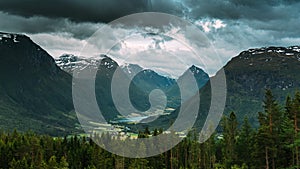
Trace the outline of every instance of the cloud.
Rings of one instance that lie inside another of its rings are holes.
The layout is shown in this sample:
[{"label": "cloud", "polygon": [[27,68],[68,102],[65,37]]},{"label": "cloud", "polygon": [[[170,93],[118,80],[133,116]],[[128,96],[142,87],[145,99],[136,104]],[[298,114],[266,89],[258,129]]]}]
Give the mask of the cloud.
[{"label": "cloud", "polygon": [[27,17],[38,16],[44,16],[50,18],[68,18],[71,20],[79,22],[109,22],[122,16],[130,14],[147,10],[147,0],[97,0],[84,0],[86,1],[78,0],[41,0],[28,0],[24,1],[16,0],[5,0],[0,2],[0,10],[9,13]]},{"label": "cloud", "polygon": [[52,57],[57,58],[63,54],[73,54],[79,56],[81,56],[81,52],[82,48],[88,43],[84,40],[80,40],[69,36],[70,35],[62,34],[55,34],[43,33],[39,33],[37,34],[28,34],[29,37],[36,43],[44,48]]},{"label": "cloud", "polygon": [[203,20],[198,20],[193,23],[201,27],[202,27],[203,31],[205,32],[209,32],[213,29],[219,29],[227,26],[225,25],[227,24],[222,23],[224,22],[218,19],[211,20],[201,19]]},{"label": "cloud", "polygon": [[299,1],[293,0],[289,1],[271,0],[262,0],[258,1],[248,0],[213,0],[209,1],[205,0],[185,0],[181,2],[192,9],[190,16],[194,18],[208,17],[222,19],[228,19],[232,20],[241,19],[258,20],[267,21],[275,19],[285,19],[292,16],[295,17],[299,14],[298,10],[300,5]]},{"label": "cloud", "polygon": [[119,46],[115,49],[110,51],[109,55],[120,63],[134,63],[146,68],[150,68],[162,74],[168,75],[173,77],[177,77],[181,75],[186,69],[192,65],[196,65],[200,67],[212,75],[222,66],[220,63],[218,66],[219,61],[218,57],[215,52],[212,46],[200,46],[198,55],[196,55],[195,50],[189,46],[185,46],[191,43],[188,39],[184,39],[187,43],[182,43],[183,39],[174,39],[166,38],[160,35],[152,36],[135,35],[123,40]]},{"label": "cloud", "polygon": [[[225,23],[234,23],[228,26],[229,28],[237,23],[248,26],[256,30],[269,31],[278,38],[299,36],[300,24],[299,20],[300,12],[300,1],[294,0],[263,0],[259,1],[247,0],[165,0],[124,0],[120,1],[112,0],[90,0],[86,1],[76,0],[68,0],[64,1],[56,0],[46,0],[42,1],[34,0],[21,1],[15,0],[0,1],[0,17],[1,21],[0,26],[0,30],[12,32],[37,33],[44,33],[67,32],[72,36],[79,39],[83,39],[87,38],[100,28],[102,22],[109,22],[125,15],[137,12],[151,11],[164,12],[189,19],[192,22],[201,26],[202,30],[207,31],[214,29],[218,29],[223,27]],[[218,24],[213,22],[223,22]]]},{"label": "cloud", "polygon": [[99,24],[87,22],[77,23],[73,22],[68,19],[64,18],[60,18],[54,19],[38,16],[29,17],[27,18],[20,16],[7,14],[7,13],[0,12],[0,30],[7,32],[26,33],[32,34],[41,33],[67,33],[71,36],[78,39],[84,39],[89,37],[103,25],[104,24],[98,23]]},{"label": "cloud", "polygon": [[286,18],[292,15],[297,16],[300,3],[296,0],[262,0],[258,1],[248,0],[120,0],[88,0],[84,1],[80,0],[42,0],[28,0],[24,1],[14,0],[5,0],[0,2],[0,10],[9,13],[27,17],[38,16],[44,16],[50,18],[68,18],[73,21],[80,22],[109,22],[123,16],[139,12],[146,12],[150,11],[155,12],[162,12],[176,15],[181,17],[184,16],[194,19],[198,19],[204,17],[209,17],[221,19],[251,19],[267,21],[269,20]]}]

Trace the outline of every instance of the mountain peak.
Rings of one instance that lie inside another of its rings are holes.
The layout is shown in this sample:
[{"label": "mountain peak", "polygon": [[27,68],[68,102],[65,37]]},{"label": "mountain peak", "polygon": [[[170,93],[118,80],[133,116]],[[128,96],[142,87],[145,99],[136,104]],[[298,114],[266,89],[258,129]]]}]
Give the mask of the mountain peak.
[{"label": "mountain peak", "polygon": [[[75,119],[75,113],[70,113],[73,109],[72,96],[72,81],[71,76],[64,72],[56,66],[54,59],[44,50],[30,39],[28,36],[23,35],[4,33],[0,32],[0,49],[1,53],[0,58],[0,89],[6,92],[0,92],[1,103],[0,114],[1,114],[0,121],[6,122],[0,124],[0,127],[8,131],[12,128],[16,127],[17,130],[25,131],[30,128],[36,132],[43,132],[52,135],[66,135],[65,130],[74,131],[75,125],[77,121]],[[64,119],[62,123],[58,122],[62,119]],[[13,124],[18,124],[14,126]]]},{"label": "mountain peak", "polygon": [[192,67],[191,65],[189,69],[194,69],[198,68],[194,65],[192,65]]},{"label": "mountain peak", "polygon": [[25,35],[20,34],[16,34],[6,33],[0,32],[0,49],[1,53],[0,58],[0,63],[8,63],[11,65],[3,65],[3,67],[10,67],[11,71],[26,72],[32,70],[38,72],[42,70],[45,71],[47,70],[51,75],[57,74],[59,69],[56,65],[54,60],[47,52]]},{"label": "mountain peak", "polygon": [[192,65],[189,69],[191,72],[195,74],[196,73],[205,73],[202,69],[194,65]]},{"label": "mountain peak", "polygon": [[188,70],[190,71],[195,75],[201,76],[203,78],[208,79],[209,78],[206,72],[202,69],[194,65],[190,66],[189,69],[183,74],[186,74]]},{"label": "mountain peak", "polygon": [[[209,80],[209,77],[207,73],[200,68],[194,65],[192,65],[189,69],[184,72],[178,79],[177,81],[179,82],[184,81],[186,81],[187,80],[189,76],[188,75],[189,72],[193,73],[194,76],[198,86],[198,89],[197,90],[203,87]],[[196,91],[192,91],[191,94],[193,94],[197,91],[195,90]],[[188,86],[187,86],[184,88],[192,88]]]}]

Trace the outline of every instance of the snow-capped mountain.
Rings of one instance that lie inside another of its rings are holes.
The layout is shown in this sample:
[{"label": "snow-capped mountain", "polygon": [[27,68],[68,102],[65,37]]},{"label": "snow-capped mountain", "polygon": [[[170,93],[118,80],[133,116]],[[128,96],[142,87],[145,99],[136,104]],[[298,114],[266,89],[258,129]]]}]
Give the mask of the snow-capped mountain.
[{"label": "snow-capped mountain", "polygon": [[72,74],[75,69],[77,69],[81,70],[87,67],[87,66],[91,66],[96,69],[99,68],[100,64],[101,66],[105,66],[108,69],[112,69],[114,65],[117,66],[115,61],[111,59],[108,59],[112,61],[108,61],[100,62],[104,59],[109,57],[105,55],[100,55],[99,57],[95,57],[89,58],[81,57],[70,54],[65,54],[59,57],[60,58],[55,59],[56,64],[63,70],[71,74]]},{"label": "snow-capped mountain", "polygon": [[[150,69],[145,69],[137,64],[133,64],[127,63],[123,65],[119,66],[117,62],[110,58],[102,55],[99,60],[82,58],[77,56],[71,55],[64,55],[55,60],[58,66],[62,69],[71,74],[76,69],[83,69],[88,66],[99,66],[98,74],[104,74],[101,76],[112,76],[113,71],[118,67],[120,67],[124,74],[128,76],[132,81],[135,86],[144,92],[149,94],[152,90],[157,89],[163,90],[168,98],[168,106],[175,108],[179,105],[181,101],[179,88],[176,82],[180,82],[186,80],[187,72],[192,72],[197,82],[198,88],[194,89],[188,85],[183,87],[190,90],[188,96],[193,96],[209,79],[208,75],[201,69],[193,65],[183,74],[177,80],[166,76],[161,75],[154,71]],[[108,70],[112,68],[112,71]]]},{"label": "snow-capped mountain", "polygon": [[72,74],[75,69],[82,69],[88,66],[95,66],[95,67],[100,64],[100,59],[102,58],[97,59],[93,58],[86,58],[80,57],[70,54],[65,54],[59,57],[60,58],[55,59],[56,64],[63,70],[71,74]]},{"label": "snow-capped mountain", "polygon": [[[145,69],[140,66],[136,64],[127,64],[129,63],[120,66],[120,67],[126,75],[130,78],[134,78],[133,81],[142,88],[143,88],[147,91],[149,91],[155,88],[160,88],[164,90],[169,87],[173,85],[175,82],[175,80],[171,78],[160,75],[154,71],[150,69]],[[111,69],[115,64],[116,66],[116,61],[109,59],[112,61],[105,61],[101,62],[101,59],[108,57],[103,55],[98,59],[98,60],[94,58],[84,58],[69,54],[66,54],[61,56],[57,59],[55,59],[56,64],[62,69],[71,74],[74,70],[75,69],[82,69],[88,66],[96,66],[100,64],[108,69]],[[135,77],[133,76],[136,75]]]}]

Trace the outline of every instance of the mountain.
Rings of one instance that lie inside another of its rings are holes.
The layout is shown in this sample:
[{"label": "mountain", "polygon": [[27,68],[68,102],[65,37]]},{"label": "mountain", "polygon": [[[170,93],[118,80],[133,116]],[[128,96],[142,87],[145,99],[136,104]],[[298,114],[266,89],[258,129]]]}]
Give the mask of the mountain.
[{"label": "mountain", "polygon": [[[179,88],[177,82],[185,81],[187,77],[188,72],[193,73],[198,85],[198,89],[200,88],[208,81],[209,77],[203,70],[193,65],[182,75],[178,79],[177,81],[175,79],[161,75],[154,71],[150,69],[145,69],[138,65],[134,64],[127,63],[120,66],[115,64],[115,68],[119,67],[129,79],[132,79],[134,86],[129,88],[133,91],[137,88],[145,93],[145,95],[149,95],[152,90],[156,89],[160,89],[166,94],[167,98],[167,107],[175,108],[179,106],[181,101]],[[59,66],[68,73],[72,74],[73,70],[77,68],[82,69],[89,65],[96,65],[99,58],[84,58],[72,55],[66,54],[61,56],[55,60],[58,66]],[[112,69],[109,73],[104,70],[103,72],[112,76],[115,69]],[[189,90],[189,97],[193,96],[196,90]],[[187,85],[183,88],[192,89],[190,85]],[[112,79],[102,79],[102,81],[106,81],[110,82]],[[117,113],[110,113],[115,115]],[[108,86],[105,88],[110,89]],[[111,62],[107,61],[107,64]],[[110,112],[115,112],[114,110]]]},{"label": "mountain", "polygon": [[[159,89],[163,91],[165,93],[167,101],[167,107],[175,108],[179,106],[179,102],[175,103],[174,98],[175,94],[177,99],[180,95],[180,92],[174,93],[167,92],[172,88],[176,88],[174,87],[177,86],[176,81],[175,79],[165,76],[161,75],[154,71],[150,69],[145,69],[135,64],[126,64],[122,66],[122,69],[128,77],[132,78],[132,82],[138,87],[144,91],[148,96],[153,89]],[[177,89],[178,92],[178,86],[176,89]]]},{"label": "mountain", "polygon": [[133,82],[134,83],[141,88],[142,88],[147,92],[149,92],[154,89],[160,89],[164,91],[165,91],[170,88],[170,86],[174,85],[176,83],[175,79],[169,78],[170,77],[163,76],[150,69],[145,69],[135,64],[127,64],[123,66],[122,65],[122,69],[128,77],[132,78]]},{"label": "mountain", "polygon": [[[197,83],[199,89],[203,87],[209,80],[209,77],[207,73],[205,72],[200,68],[194,65],[192,65],[188,70],[189,71],[193,74]],[[183,73],[183,75],[179,77],[178,82],[182,81],[183,80],[184,80],[187,75],[187,71]],[[196,91],[192,91],[190,92],[196,93]],[[185,86],[188,87],[190,86]]]},{"label": "mountain", "polygon": [[[227,97],[224,114],[228,114],[233,110],[237,115],[239,122],[241,122],[246,115],[253,127],[258,127],[257,115],[259,111],[263,111],[263,101],[266,87],[267,88],[271,89],[277,99],[279,97],[279,102],[283,103],[287,94],[293,95],[295,91],[300,89],[300,74],[298,73],[300,69],[300,46],[293,46],[289,47],[268,47],[251,49],[241,52],[238,56],[234,57],[223,67],[226,75],[227,91]],[[211,97],[211,85],[208,81],[198,92],[200,93],[200,106],[197,119],[194,126],[199,130],[203,125],[207,116],[210,105]],[[169,127],[176,118],[180,109],[180,107],[170,114],[171,115],[162,116],[152,123],[146,124],[141,124],[135,127],[140,130],[146,127],[155,128],[161,127],[165,129],[169,128]],[[183,103],[185,105],[192,105],[195,98],[192,98]],[[211,77],[213,80],[215,77]]]},{"label": "mountain", "polygon": [[132,78],[133,82],[134,83],[141,88],[142,88],[147,92],[149,92],[154,89],[160,89],[164,91],[165,91],[170,88],[170,86],[174,85],[176,83],[175,79],[170,78],[165,76],[163,76],[150,69],[145,69],[135,64],[127,64],[123,66],[122,65],[122,69],[128,77]]},{"label": "mountain", "polygon": [[279,98],[279,102],[284,102],[287,94],[293,94],[296,90],[300,88],[300,77],[299,73],[300,67],[300,46],[292,46],[290,47],[267,47],[247,50],[242,52],[226,64],[224,68],[226,75],[228,91],[226,107],[226,113],[233,111],[237,112],[238,116],[242,117],[246,114],[250,119],[255,127],[258,125],[256,119],[258,111],[262,111],[262,101],[264,97],[265,88],[271,89],[275,96]]},{"label": "mountain", "polygon": [[125,74],[130,78],[132,79],[136,74],[144,70],[145,69],[140,66],[136,64],[125,63],[125,64],[120,66]]},{"label": "mountain", "polygon": [[0,33],[0,120],[1,118],[0,128],[6,130],[11,130],[15,128],[21,131],[26,131],[30,129],[38,133],[44,133],[52,135],[63,135],[77,131],[75,127],[77,120],[73,109],[71,87],[71,76],[63,71],[56,65],[54,60],[46,51],[36,44],[28,37],[24,35]]},{"label": "mountain", "polygon": [[[15,128],[22,131],[31,130],[52,135],[62,135],[79,131],[76,127],[78,122],[74,110],[72,100],[72,72],[76,69],[85,69],[91,66],[99,66],[95,82],[96,99],[107,121],[112,121],[122,114],[128,115],[136,113],[124,101],[118,110],[112,98],[112,83],[114,73],[122,82],[116,84],[120,89],[119,93],[121,97],[124,92],[129,92],[130,104],[139,111],[144,111],[150,108],[149,95],[150,91],[157,88],[162,89],[168,97],[168,106],[177,107],[180,103],[180,93],[177,83],[185,82],[190,72],[195,77],[199,90],[192,90],[188,83],[182,87],[190,90],[187,98],[182,105],[188,106],[193,104],[198,91],[201,97],[199,112],[195,126],[200,129],[205,120],[210,106],[211,96],[209,77],[205,72],[196,66],[192,66],[176,80],[160,75],[154,71],[130,64],[119,66],[117,62],[106,56],[90,59],[81,58],[73,55],[64,55],[55,60],[44,50],[25,35],[0,33],[0,117],[1,121],[0,128],[6,130],[11,130]],[[280,103],[284,102],[286,94],[293,94],[300,86],[300,46],[292,46],[290,47],[268,47],[252,49],[241,52],[238,56],[234,57],[223,67],[225,72],[227,85],[227,96],[225,114],[235,111],[240,122],[246,114],[252,125],[258,127],[257,112],[262,110],[262,102],[266,88],[270,88]],[[157,128],[161,127],[166,129],[176,118],[181,107],[168,115],[164,115],[149,124],[135,125],[136,128],[148,126]],[[133,78],[127,91],[123,82],[129,82]],[[136,72],[140,73],[133,76]]]},{"label": "mountain", "polygon": [[[99,106],[103,114],[107,121],[114,120],[120,114],[114,105],[111,94],[111,82],[114,72],[120,67],[115,61],[105,55],[98,58],[87,59],[78,57],[73,55],[64,55],[55,60],[44,50],[33,42],[29,37],[23,35],[0,33],[0,48],[1,52],[0,59],[0,117],[2,122],[0,128],[6,130],[10,130],[15,128],[21,131],[32,130],[39,133],[54,135],[64,135],[74,132],[79,132],[75,128],[78,124],[72,101],[72,74],[75,69],[84,69],[91,66],[99,66],[95,82],[96,84],[96,95]],[[133,84],[130,89],[130,98],[133,106],[139,110],[144,111],[148,109],[150,105],[148,99],[148,95]],[[124,79],[130,80],[123,72],[117,74]],[[59,68],[60,66],[64,71]]]},{"label": "mountain", "polygon": [[[187,93],[188,97],[186,98],[181,98],[184,100],[182,100],[183,102],[190,98],[209,81],[209,77],[207,73],[205,72],[200,68],[194,65],[193,65],[187,69],[177,80],[177,84],[184,84],[182,87],[190,90],[185,90],[189,93]],[[178,85],[174,85],[166,92],[173,98],[174,102],[180,105],[181,101],[180,95],[180,91]],[[196,88],[193,87],[193,84],[189,83],[182,83],[185,81],[189,81],[189,73],[192,73],[194,77],[198,87]]]},{"label": "mountain", "polygon": [[[123,66],[122,65],[122,69],[129,77],[133,78],[133,83],[143,90],[148,93],[154,89],[160,89],[165,92],[168,99],[168,107],[175,108],[179,106],[181,102],[180,90],[177,83],[184,84],[183,88],[187,89],[188,93],[186,98],[183,98],[183,101],[185,101],[191,97],[201,88],[208,82],[209,78],[208,74],[203,71],[202,69],[197,67],[193,65],[182,74],[177,80],[172,78],[160,75],[154,71],[150,69],[144,69],[138,65],[134,64],[127,64]],[[182,83],[185,81],[190,81],[188,73],[192,73],[197,83],[198,88],[193,88],[193,85],[189,83]]]},{"label": "mountain", "polygon": [[[150,105],[148,98],[148,96],[145,91],[140,88],[134,84],[131,83],[127,91],[124,85],[125,83],[130,82],[129,78],[122,70],[116,61],[107,56],[103,55],[100,61],[95,81],[96,99],[97,97],[98,104],[103,114],[107,121],[115,120],[118,116],[123,115],[129,115],[135,112],[130,108],[128,104],[132,104],[134,108],[140,111],[144,111],[148,109]],[[115,102],[112,97],[112,84],[113,76],[116,76],[118,81],[120,82],[114,85],[120,90],[116,92],[120,98],[125,93],[129,93],[129,98],[131,102],[127,104],[123,103],[120,107],[122,111],[121,114],[116,107]]]},{"label": "mountain", "polygon": [[67,72],[71,74],[72,74],[73,70],[77,68],[88,64],[85,60],[78,57],[74,55],[69,54],[65,54],[59,57],[60,58],[55,59],[56,64],[62,69]]}]

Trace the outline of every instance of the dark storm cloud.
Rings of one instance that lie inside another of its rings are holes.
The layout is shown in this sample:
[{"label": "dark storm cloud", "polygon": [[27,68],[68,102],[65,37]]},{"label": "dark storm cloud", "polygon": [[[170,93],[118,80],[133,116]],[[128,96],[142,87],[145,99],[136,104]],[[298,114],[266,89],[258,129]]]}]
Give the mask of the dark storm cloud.
[{"label": "dark storm cloud", "polygon": [[5,32],[26,33],[32,34],[41,33],[57,33],[61,32],[63,33],[67,33],[71,36],[78,39],[84,39],[90,36],[97,30],[101,27],[101,24],[90,23],[88,22],[75,23],[65,18],[59,18],[53,19],[44,17],[36,16],[31,17],[27,18],[21,16],[13,15],[12,15],[5,13],[0,12],[0,30]]},{"label": "dark storm cloud", "polygon": [[[24,33],[35,35],[35,39],[50,49],[57,49],[57,41],[61,40],[59,46],[68,46],[60,44],[68,43],[72,46],[69,39],[72,37],[74,41],[87,39],[105,23],[109,22],[120,17],[138,12],[162,12],[172,14],[187,19],[198,26],[201,30],[201,23],[206,22],[211,22],[215,20],[219,20],[227,26],[217,29],[210,26],[210,30],[206,34],[226,56],[227,60],[239,51],[250,47],[275,46],[279,45],[286,46],[300,44],[300,0],[0,0],[0,31]],[[111,39],[113,35],[109,35],[103,39]],[[38,34],[47,34],[42,36]],[[77,45],[74,49],[78,48]],[[47,39],[47,41],[42,40]]]},{"label": "dark storm cloud", "polygon": [[[43,16],[53,18],[68,18],[74,21],[81,22],[109,22],[120,17],[137,12],[144,12],[148,11],[163,12],[173,14],[180,16],[184,15],[192,19],[197,19],[203,17],[209,17],[223,19],[249,19],[264,20],[281,19],[293,16],[295,17],[299,10],[300,4],[299,0],[181,0],[183,1],[175,0],[28,0],[24,1],[16,0],[0,0],[0,11],[6,12],[27,17],[36,16]],[[291,8],[293,10],[286,10]]]},{"label": "dark storm cloud", "polygon": [[[296,0],[222,0],[210,0],[210,2],[203,0],[186,0],[181,2],[186,8],[190,9],[190,13],[189,17],[193,20],[208,18],[215,18],[220,19],[226,23],[226,27],[215,32],[211,32],[212,36],[210,37],[216,37],[223,40],[225,44],[235,44],[235,46],[239,46],[239,49],[245,49],[251,46],[257,47],[273,45],[300,45],[298,44],[293,44],[300,35],[300,18],[300,1]],[[289,39],[285,41],[284,39]]]},{"label": "dark storm cloud", "polygon": [[[209,0],[211,1],[203,0],[186,0],[182,3],[191,9],[191,16],[195,18],[204,17],[209,17],[223,19],[230,19],[234,20],[238,19],[261,20],[265,21],[275,19],[286,19],[291,16],[295,17],[298,13],[300,5],[299,1],[293,0],[286,1],[282,0],[283,1],[277,0]],[[293,10],[287,10],[291,8]]]},{"label": "dark storm cloud", "polygon": [[116,19],[122,16],[130,14],[147,10],[147,1],[143,0],[80,0],[23,0],[0,0],[0,10],[6,12],[27,17],[38,16],[43,16],[53,18],[70,18],[71,20],[78,21],[104,22],[108,22],[112,20]]}]

